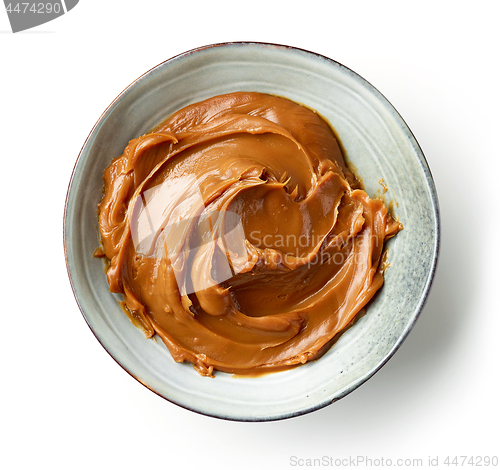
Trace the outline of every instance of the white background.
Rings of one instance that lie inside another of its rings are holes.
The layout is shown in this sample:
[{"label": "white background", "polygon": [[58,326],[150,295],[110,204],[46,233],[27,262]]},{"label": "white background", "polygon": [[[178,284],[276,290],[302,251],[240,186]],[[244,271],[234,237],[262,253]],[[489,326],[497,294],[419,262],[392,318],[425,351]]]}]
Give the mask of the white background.
[{"label": "white background", "polygon": [[[0,467],[6,469],[80,469],[185,468],[286,469],[301,459],[329,457],[408,458],[439,458],[440,467],[447,456],[499,456],[499,367],[500,351],[498,179],[499,82],[497,21],[493,2],[309,1],[301,3],[253,0],[249,2],[83,0],[68,14],[24,33],[12,34],[5,11],[0,7],[0,142],[2,194],[1,248],[1,313]],[[435,179],[442,215],[442,242],[438,272],[427,304],[410,336],[389,363],[363,386],[339,402],[312,414],[280,422],[256,423],[227,422],[186,411],[153,394],[123,371],[97,342],[80,313],[70,287],[64,261],[62,231],[64,201],[73,166],[88,133],[105,108],[128,84],[153,66],[177,54],[204,44],[242,40],[289,44],[325,55],[350,67],[378,88],[402,115],[420,143]]]}]

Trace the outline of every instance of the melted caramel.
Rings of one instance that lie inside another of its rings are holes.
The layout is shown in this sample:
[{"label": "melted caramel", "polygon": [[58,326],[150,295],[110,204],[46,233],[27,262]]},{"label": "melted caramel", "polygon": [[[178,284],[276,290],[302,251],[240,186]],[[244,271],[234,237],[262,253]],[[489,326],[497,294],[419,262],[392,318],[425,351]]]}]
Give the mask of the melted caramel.
[{"label": "melted caramel", "polygon": [[383,284],[383,243],[403,228],[391,218],[383,201],[369,198],[346,165],[333,131],[315,112],[288,100],[258,93],[234,93],[218,96],[182,109],[149,133],[131,141],[121,156],[113,161],[104,173],[104,195],[99,207],[99,226],[104,253],[111,263],[107,275],[111,292],[122,293],[130,318],[150,337],[158,333],[176,361],[190,361],[201,375],[212,376],[215,369],[244,376],[289,368],[319,357],[337,335],[347,328]]}]

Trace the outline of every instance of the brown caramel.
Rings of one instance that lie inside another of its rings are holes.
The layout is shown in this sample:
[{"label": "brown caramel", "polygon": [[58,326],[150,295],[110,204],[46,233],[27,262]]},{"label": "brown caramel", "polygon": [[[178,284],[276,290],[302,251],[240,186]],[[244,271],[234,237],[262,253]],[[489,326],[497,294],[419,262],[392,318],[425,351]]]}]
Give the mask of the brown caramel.
[{"label": "brown caramel", "polygon": [[289,368],[319,357],[338,334],[347,328],[383,284],[383,243],[403,228],[390,216],[382,199],[370,199],[346,165],[333,131],[316,113],[289,100],[259,93],[231,93],[185,107],[149,133],[131,141],[120,158],[116,158],[104,172],[104,195],[99,207],[99,227],[104,253],[111,263],[107,275],[111,292],[121,293],[131,318],[148,336],[159,335],[177,362],[190,361],[201,375],[212,376],[215,369],[244,376]]}]

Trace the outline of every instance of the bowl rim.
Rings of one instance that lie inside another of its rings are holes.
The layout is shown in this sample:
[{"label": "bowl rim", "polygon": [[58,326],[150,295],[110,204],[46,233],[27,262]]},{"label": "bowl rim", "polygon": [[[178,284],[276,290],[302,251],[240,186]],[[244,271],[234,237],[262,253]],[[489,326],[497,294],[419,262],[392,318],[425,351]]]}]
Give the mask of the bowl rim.
[{"label": "bowl rim", "polygon": [[[118,94],[106,108],[99,117],[86,138],[81,148],[73,168],[65,199],[63,219],[63,242],[66,267],[72,291],[83,318],[97,340],[103,348],[120,367],[141,384],[163,399],[180,407],[198,414],[229,421],[252,422],[277,421],[307,414],[325,407],[336,402],[351,393],[371,378],[391,359],[405,341],[420,316],[429,296],[438,264],[441,242],[441,219],[437,191],[431,171],[426,158],[416,138],[404,119],[388,99],[374,86],[363,77],[348,67],[337,61],[321,54],[297,47],[274,43],[254,41],[235,41],[216,43],[194,48],[171,57],[149,69],[133,81]],[[402,334],[384,359],[371,371],[350,384],[336,398],[324,400],[315,405],[296,411],[275,416],[239,418],[227,416],[195,409],[163,395],[143,381],[133,373],[116,357],[106,348],[96,332],[92,327],[79,300],[70,267],[67,243],[67,223],[68,205],[76,170],[88,142],[93,135],[96,129],[125,94],[133,87],[155,71],[167,64],[202,51],[222,47],[245,47],[248,46],[271,47],[276,49],[298,51],[329,62],[355,76],[381,97],[383,102],[392,110],[401,121],[416,145],[427,182],[432,205],[434,210],[435,228],[435,248],[423,292],[415,309],[413,319],[408,323],[406,331]]]}]

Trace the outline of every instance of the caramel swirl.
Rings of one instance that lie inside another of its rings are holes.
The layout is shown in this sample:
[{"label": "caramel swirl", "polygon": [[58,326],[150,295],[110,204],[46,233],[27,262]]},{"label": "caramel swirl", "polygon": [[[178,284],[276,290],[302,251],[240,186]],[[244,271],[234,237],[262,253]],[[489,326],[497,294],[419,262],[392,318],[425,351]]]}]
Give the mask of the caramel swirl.
[{"label": "caramel swirl", "polygon": [[330,127],[314,112],[288,100],[264,94],[240,92],[219,96],[183,108],[151,132],[129,142],[122,156],[114,160],[104,172],[104,195],[99,207],[99,226],[104,253],[111,262],[107,275],[111,292],[122,293],[129,318],[149,336],[159,335],[177,362],[190,361],[201,375],[212,376],[214,369],[243,375],[285,369],[319,357],[339,333],[346,329],[383,284],[383,243],[403,228],[391,218],[383,201],[369,198],[345,163],[337,141]]}]

